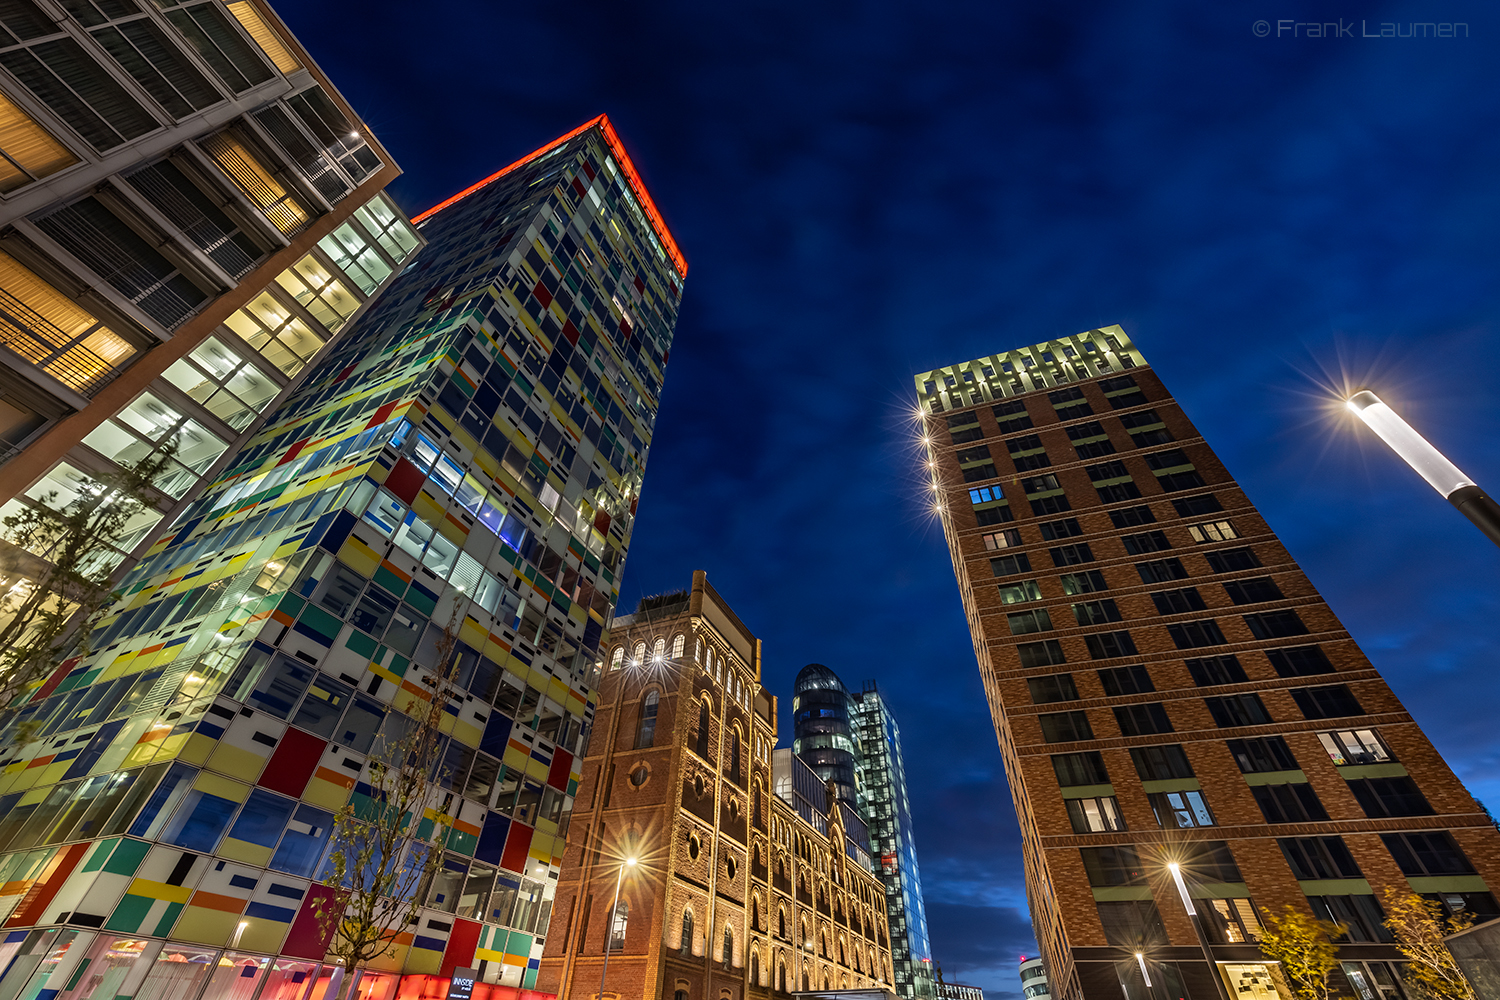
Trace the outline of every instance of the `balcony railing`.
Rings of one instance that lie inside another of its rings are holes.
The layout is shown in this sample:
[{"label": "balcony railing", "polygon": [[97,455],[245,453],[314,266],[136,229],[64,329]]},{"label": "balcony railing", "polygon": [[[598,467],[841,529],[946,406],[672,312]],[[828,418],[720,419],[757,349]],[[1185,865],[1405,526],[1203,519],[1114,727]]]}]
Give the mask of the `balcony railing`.
[{"label": "balcony railing", "polygon": [[51,376],[81,395],[91,397],[116,377],[122,369],[96,354],[79,342],[83,338],[70,336],[10,293],[0,288],[0,344],[47,372]]}]

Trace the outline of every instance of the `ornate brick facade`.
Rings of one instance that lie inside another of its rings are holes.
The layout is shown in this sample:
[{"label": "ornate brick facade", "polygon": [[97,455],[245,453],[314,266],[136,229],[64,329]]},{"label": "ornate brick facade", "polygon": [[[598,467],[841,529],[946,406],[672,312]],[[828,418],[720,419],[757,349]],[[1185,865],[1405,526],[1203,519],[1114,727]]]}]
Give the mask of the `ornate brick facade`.
[{"label": "ornate brick facade", "polygon": [[[849,850],[838,808],[806,818],[773,793],[772,753],[777,739],[776,699],[760,686],[761,644],[699,573],[694,574],[691,591],[651,600],[634,615],[615,618],[572,829],[537,987],[571,1000],[603,995],[684,1000],[745,1000],[803,988],[890,987],[890,948],[882,885]],[[620,920],[610,921],[618,886]]]}]

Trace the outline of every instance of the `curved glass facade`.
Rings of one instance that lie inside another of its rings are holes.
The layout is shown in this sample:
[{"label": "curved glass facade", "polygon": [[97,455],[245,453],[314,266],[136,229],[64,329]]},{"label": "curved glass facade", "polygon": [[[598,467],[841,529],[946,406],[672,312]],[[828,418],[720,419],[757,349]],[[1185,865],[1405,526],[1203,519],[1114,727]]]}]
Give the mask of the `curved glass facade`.
[{"label": "curved glass facade", "polygon": [[799,674],[795,682],[793,705],[794,752],[824,780],[834,782],[836,795],[863,813],[858,767],[858,747],[851,722],[852,698],[846,687],[834,672],[822,664],[807,664]]}]

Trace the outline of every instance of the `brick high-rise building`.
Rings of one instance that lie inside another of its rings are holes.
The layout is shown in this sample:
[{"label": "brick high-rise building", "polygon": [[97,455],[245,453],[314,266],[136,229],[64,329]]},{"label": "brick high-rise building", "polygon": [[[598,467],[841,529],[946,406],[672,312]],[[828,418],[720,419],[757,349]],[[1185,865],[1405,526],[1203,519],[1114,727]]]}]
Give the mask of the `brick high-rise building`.
[{"label": "brick high-rise building", "polygon": [[[1381,894],[1388,889],[1421,892],[1485,921],[1498,915],[1492,888],[1500,884],[1500,834],[1371,665],[1121,328],[1108,327],[938,369],[916,377],[935,512],[942,520],[1021,827],[1033,924],[1056,996],[1070,1000],[1144,996],[1137,950],[1158,986],[1174,997],[1275,996],[1275,973],[1256,947],[1262,913],[1290,905],[1349,925],[1340,971],[1363,998],[1400,997],[1390,935],[1382,926]],[[1191,922],[1166,865],[1178,861],[1199,919]]]},{"label": "brick high-rise building", "polygon": [[259,0],[138,3],[134,0],[12,0],[0,15],[0,427],[0,517],[34,505],[64,506],[118,467],[174,450],[143,509],[113,542],[118,561],[139,550],[213,479],[317,360],[417,251],[421,239],[382,191],[401,171],[272,9]]},{"label": "brick high-rise building", "polygon": [[315,1000],[350,987],[327,954],[330,927],[320,919],[335,812],[378,800],[379,743],[423,718],[449,669],[458,690],[443,696],[445,747],[432,772],[443,786],[419,820],[421,838],[400,863],[442,852],[437,870],[417,891],[421,909],[358,983],[358,1000],[445,994],[454,968],[475,970],[474,998],[497,1000],[534,985],[580,772],[576,760],[593,717],[599,648],[617,593],[685,268],[607,119],[595,119],[423,216],[428,246],[135,567],[84,656],[57,670],[0,732],[0,997]]},{"label": "brick high-rise building", "polygon": [[635,614],[615,618],[594,727],[582,765],[583,775],[538,988],[575,1000],[605,995],[683,1000],[743,1000],[830,989],[890,989],[892,974],[883,885],[871,872],[858,817],[807,766],[786,750],[777,751],[777,701],[760,684],[761,644],[698,571],[689,590],[644,600]]}]

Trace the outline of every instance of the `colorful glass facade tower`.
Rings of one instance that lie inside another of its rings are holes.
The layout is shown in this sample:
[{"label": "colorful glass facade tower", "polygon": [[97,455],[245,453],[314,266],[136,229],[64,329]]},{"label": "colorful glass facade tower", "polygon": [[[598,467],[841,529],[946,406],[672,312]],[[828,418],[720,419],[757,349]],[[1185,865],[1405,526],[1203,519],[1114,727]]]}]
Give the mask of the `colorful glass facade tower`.
[{"label": "colorful glass facade tower", "polygon": [[861,692],[852,696],[854,730],[860,745],[866,818],[869,827],[872,853],[886,888],[886,900],[891,932],[896,993],[909,998],[930,998],[935,996],[934,972],[899,730],[896,720],[873,681],[866,681]]},{"label": "colorful glass facade tower", "polygon": [[935,512],[943,524],[1021,828],[1032,918],[1053,995],[1068,1000],[1146,996],[1146,975],[1167,995],[1202,1000],[1231,995],[1273,998],[1286,988],[1257,946],[1263,915],[1290,907],[1347,925],[1336,990],[1378,1000],[1401,997],[1394,943],[1382,923],[1384,891],[1416,892],[1484,921],[1500,915],[1492,892],[1500,883],[1500,835],[1371,664],[1123,331],[1116,325],[925,372],[915,378]]},{"label": "colorful glass facade tower", "polygon": [[608,121],[598,118],[422,216],[428,247],[142,560],[82,659],[65,665],[37,691],[6,736],[24,735],[0,760],[0,994],[72,1000],[223,997],[316,1000],[335,987],[317,919],[334,810],[369,793],[367,755],[383,726],[420,713],[434,690],[438,646],[456,631],[459,692],[445,707],[449,721],[440,795],[424,818],[448,825],[441,866],[415,924],[358,985],[361,999],[419,995],[458,967],[478,970],[474,996],[496,998],[535,982],[579,772],[576,759],[593,717],[598,648],[615,600],[686,268]]}]

